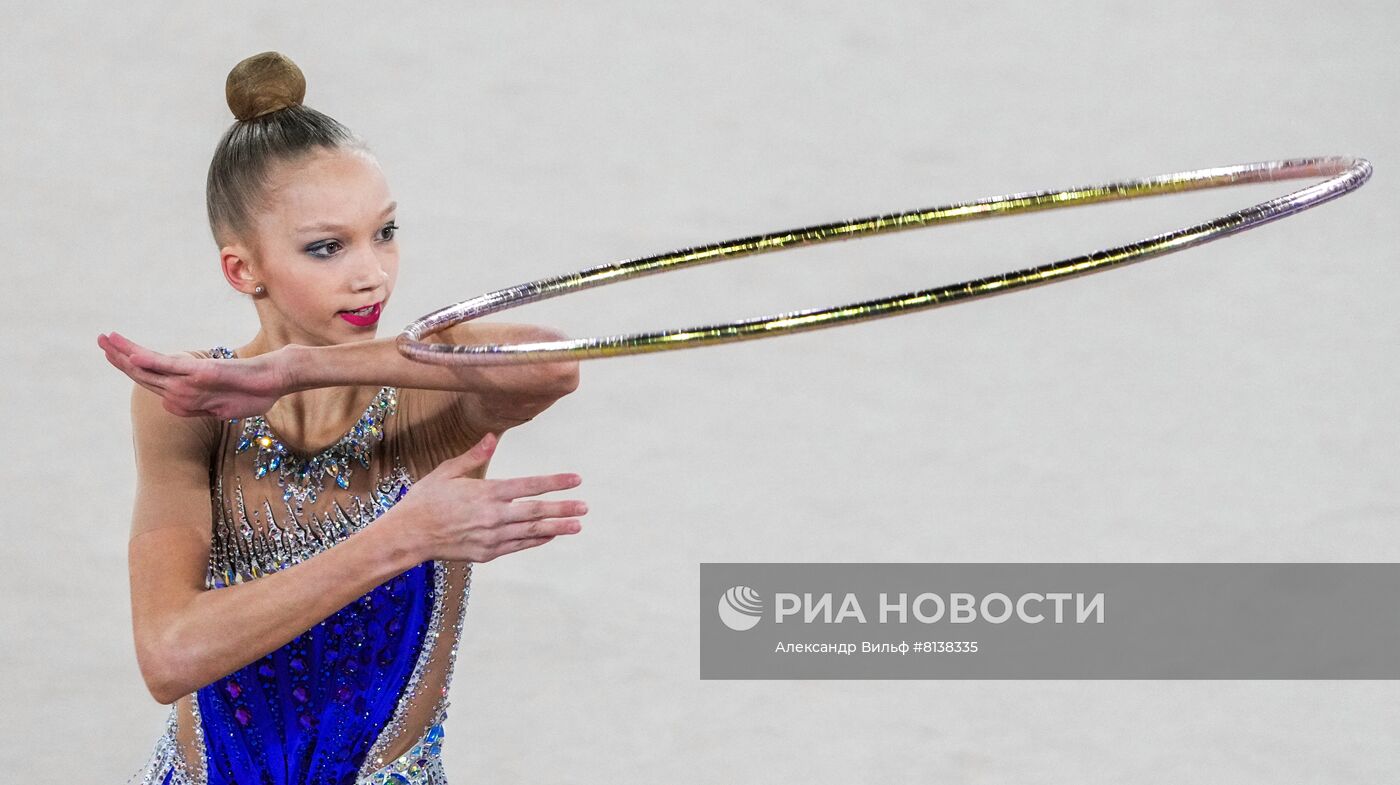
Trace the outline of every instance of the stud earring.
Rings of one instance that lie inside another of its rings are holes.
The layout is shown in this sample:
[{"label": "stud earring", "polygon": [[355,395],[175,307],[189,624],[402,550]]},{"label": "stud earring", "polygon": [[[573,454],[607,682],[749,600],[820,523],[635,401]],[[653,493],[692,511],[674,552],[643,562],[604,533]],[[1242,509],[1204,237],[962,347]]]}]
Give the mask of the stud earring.
[{"label": "stud earring", "polygon": [[261,284],[259,284],[255,287],[254,292],[256,294],[263,294],[265,291],[265,287]]}]

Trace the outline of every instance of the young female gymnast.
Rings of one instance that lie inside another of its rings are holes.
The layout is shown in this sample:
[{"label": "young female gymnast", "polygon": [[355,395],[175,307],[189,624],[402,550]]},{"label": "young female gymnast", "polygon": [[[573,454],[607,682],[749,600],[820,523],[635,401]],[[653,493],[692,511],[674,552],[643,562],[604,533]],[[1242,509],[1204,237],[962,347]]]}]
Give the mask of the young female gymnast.
[{"label": "young female gymnast", "polygon": [[[473,368],[420,364],[400,356],[390,339],[375,340],[378,317],[392,294],[399,266],[394,203],[379,165],[361,140],[333,119],[301,104],[305,82],[294,63],[268,51],[240,62],[229,75],[226,98],[237,119],[220,140],[209,171],[206,202],[225,278],[233,288],[252,297],[261,327],[247,345],[168,355],[148,350],[115,333],[97,338],[109,361],[133,379],[132,420],[138,482],[129,551],[134,635],[140,671],[156,701],[172,705],[164,731],[139,779],[144,785],[186,783],[444,783],[439,746],[473,565],[580,531],[581,501],[525,498],[577,486],[582,479],[569,472],[491,481],[483,478],[500,433],[534,417],[577,386],[577,362]],[[461,324],[430,340],[463,344],[559,340],[557,331],[527,325]]]}]

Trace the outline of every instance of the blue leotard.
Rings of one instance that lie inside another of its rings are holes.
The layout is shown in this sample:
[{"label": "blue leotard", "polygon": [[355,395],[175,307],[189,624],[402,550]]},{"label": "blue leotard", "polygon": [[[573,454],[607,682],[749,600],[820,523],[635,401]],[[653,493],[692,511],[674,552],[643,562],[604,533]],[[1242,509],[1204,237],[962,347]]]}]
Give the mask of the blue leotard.
[{"label": "blue leotard", "polygon": [[[470,562],[423,561],[371,590],[278,649],[174,702],[148,764],[129,780],[147,785],[445,784],[440,751],[448,692],[471,581]],[[314,557],[372,523],[408,493],[414,480],[471,444],[449,393],[383,387],[347,434],[328,448],[306,455],[286,445],[261,416],[210,422],[212,529],[206,589],[214,591],[258,578]],[[233,357],[232,351],[215,346],[210,357]]]}]

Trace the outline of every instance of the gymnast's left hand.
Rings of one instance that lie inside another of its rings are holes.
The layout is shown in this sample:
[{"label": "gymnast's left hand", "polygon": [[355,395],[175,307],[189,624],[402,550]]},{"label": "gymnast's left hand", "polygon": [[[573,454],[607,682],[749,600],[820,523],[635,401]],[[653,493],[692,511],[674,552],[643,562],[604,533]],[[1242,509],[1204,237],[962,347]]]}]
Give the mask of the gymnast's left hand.
[{"label": "gymnast's left hand", "polygon": [[181,355],[167,355],[142,347],[116,332],[98,336],[98,342],[110,363],[137,383],[160,396],[166,409],[172,413],[187,417],[210,416],[220,418],[240,418],[266,413],[275,401],[289,389],[289,376],[285,368],[284,355],[277,350],[246,359],[207,359]]}]

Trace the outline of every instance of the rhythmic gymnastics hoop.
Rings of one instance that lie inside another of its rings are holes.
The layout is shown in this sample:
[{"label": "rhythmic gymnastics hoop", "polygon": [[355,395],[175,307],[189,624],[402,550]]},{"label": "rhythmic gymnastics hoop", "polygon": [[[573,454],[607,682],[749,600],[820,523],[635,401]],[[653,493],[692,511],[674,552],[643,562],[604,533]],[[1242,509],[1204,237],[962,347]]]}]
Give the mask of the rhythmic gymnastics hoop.
[{"label": "rhythmic gymnastics hoop", "polygon": [[[1259,162],[1166,174],[1147,178],[1067,189],[1005,195],[975,201],[812,226],[688,248],[600,266],[501,289],[435,311],[409,324],[395,339],[400,353],[416,361],[445,365],[513,364],[587,359],[690,348],[831,327],[923,310],[1079,277],[1189,248],[1285,217],[1354,191],[1368,180],[1373,170],[1369,160],[1348,155]],[[791,312],[737,322],[644,333],[534,343],[471,345],[425,343],[421,339],[459,323],[530,303],[632,278],[792,247],[1016,213],[1218,187],[1315,177],[1328,180],[1201,224],[1124,245],[1040,266],[949,285],[834,307]]]}]

